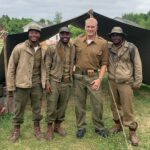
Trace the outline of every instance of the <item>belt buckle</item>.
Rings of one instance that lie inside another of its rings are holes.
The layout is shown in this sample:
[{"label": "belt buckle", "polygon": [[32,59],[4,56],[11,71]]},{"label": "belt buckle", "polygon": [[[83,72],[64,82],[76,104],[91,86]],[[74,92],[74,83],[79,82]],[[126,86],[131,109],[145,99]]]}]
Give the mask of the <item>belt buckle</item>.
[{"label": "belt buckle", "polygon": [[89,77],[93,77],[94,75],[94,70],[90,69],[87,70],[87,74]]}]

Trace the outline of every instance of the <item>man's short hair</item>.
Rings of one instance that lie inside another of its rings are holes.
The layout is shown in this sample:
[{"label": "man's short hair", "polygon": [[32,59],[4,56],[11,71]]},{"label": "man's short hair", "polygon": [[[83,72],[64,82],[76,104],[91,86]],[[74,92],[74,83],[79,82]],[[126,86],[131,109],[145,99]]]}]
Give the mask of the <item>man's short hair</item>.
[{"label": "man's short hair", "polygon": [[94,18],[89,18],[85,20],[85,26],[86,24],[86,23],[92,21],[96,23],[96,26],[98,26],[98,21]]}]

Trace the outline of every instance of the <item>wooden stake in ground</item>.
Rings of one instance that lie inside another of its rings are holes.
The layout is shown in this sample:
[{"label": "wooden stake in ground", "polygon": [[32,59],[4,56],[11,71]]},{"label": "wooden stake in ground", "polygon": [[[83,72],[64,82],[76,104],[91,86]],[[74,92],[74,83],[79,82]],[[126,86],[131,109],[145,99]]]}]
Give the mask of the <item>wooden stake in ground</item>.
[{"label": "wooden stake in ground", "polygon": [[[7,45],[6,41],[7,37],[7,32],[5,32],[3,36],[4,45],[3,49],[4,57],[4,61],[5,75],[5,82],[7,88],[7,72],[8,61],[7,57],[8,59],[7,50]],[[6,87],[6,112],[9,113],[13,113],[13,95],[11,96],[8,95],[7,89]]]}]

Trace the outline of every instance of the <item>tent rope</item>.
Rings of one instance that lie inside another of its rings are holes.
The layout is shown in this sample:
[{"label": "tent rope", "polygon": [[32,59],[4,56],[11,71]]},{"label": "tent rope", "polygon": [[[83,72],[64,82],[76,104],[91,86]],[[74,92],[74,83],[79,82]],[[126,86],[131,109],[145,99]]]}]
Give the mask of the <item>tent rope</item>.
[{"label": "tent rope", "polygon": [[116,110],[118,115],[121,126],[123,130],[123,133],[124,137],[128,150],[133,150],[132,146],[128,144],[127,135],[126,137],[125,131],[122,120],[121,121],[121,116],[120,116],[118,108],[116,102],[113,91],[112,90],[109,80],[108,79],[108,84],[110,89],[111,95],[112,93],[112,98],[115,105]]}]

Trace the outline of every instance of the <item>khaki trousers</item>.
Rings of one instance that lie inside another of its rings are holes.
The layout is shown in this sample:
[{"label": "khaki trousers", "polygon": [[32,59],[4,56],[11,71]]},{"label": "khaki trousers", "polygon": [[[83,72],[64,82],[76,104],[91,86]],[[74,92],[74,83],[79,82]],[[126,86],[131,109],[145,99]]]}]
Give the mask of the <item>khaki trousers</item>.
[{"label": "khaki trousers", "polygon": [[14,101],[14,114],[13,121],[14,125],[19,125],[23,123],[24,119],[24,115],[26,106],[29,99],[31,100],[31,104],[33,116],[33,120],[34,122],[38,122],[42,119],[41,110],[41,106],[42,90],[43,92],[41,84],[37,84],[31,88],[17,88],[15,92]]},{"label": "khaki trousers", "polygon": [[86,121],[85,123],[86,113],[86,103],[87,95],[89,92],[91,105],[92,109],[92,120],[95,127],[95,129],[101,130],[104,129],[104,125],[102,120],[103,110],[103,102],[101,96],[101,91],[100,89],[97,91],[92,90],[90,84],[93,80],[98,78],[98,75],[96,74],[92,77],[87,76],[89,75],[84,75],[76,74],[74,75],[75,79],[75,82],[74,80],[75,86],[75,109],[76,117],[77,127],[78,129],[82,129],[86,127]]},{"label": "khaki trousers", "polygon": [[[136,129],[137,127],[137,123],[135,121],[133,109],[133,103],[132,105],[133,97],[133,91],[130,85],[128,84],[118,84],[111,80],[109,80],[110,87],[109,88],[110,94],[111,96],[112,98],[112,92],[113,92],[113,93],[117,107],[119,111],[119,113],[121,117],[123,120],[124,125],[127,126],[132,129]],[[111,108],[113,115],[114,120],[119,120],[118,114],[117,112],[113,98],[112,99],[111,97]],[[112,89],[112,91],[111,93],[111,91]],[[110,88],[111,86],[111,89]]]},{"label": "khaki trousers", "polygon": [[56,82],[52,80],[50,83],[51,85],[52,91],[49,95],[48,92],[46,97],[47,101],[47,113],[46,122],[49,123],[53,123],[55,121],[61,122],[64,121],[65,117],[65,113],[67,106],[70,95],[70,83],[58,82]]}]

